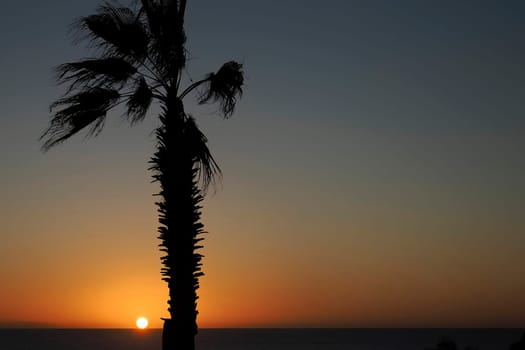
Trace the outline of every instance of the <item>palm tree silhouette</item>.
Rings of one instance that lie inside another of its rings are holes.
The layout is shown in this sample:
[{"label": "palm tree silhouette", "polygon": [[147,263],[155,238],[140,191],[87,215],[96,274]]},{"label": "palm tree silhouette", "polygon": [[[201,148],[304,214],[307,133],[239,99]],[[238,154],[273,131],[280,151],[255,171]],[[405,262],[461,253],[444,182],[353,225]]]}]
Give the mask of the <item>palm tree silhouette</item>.
[{"label": "palm tree silhouette", "polygon": [[182,89],[182,74],[186,64],[185,34],[184,29],[185,0],[141,0],[128,7],[106,2],[99,6],[94,14],[80,18],[74,23],[78,31],[79,41],[86,40],[95,57],[57,66],[57,82],[68,86],[66,94],[51,105],[52,116],[49,126],[42,135],[43,144],[42,149],[46,151],[85,129],[88,135],[95,136],[102,130],[108,111],[120,105],[124,105],[126,118],[132,124],[142,121],[152,103],[156,101],[161,105],[160,126],[156,131],[158,146],[150,162],[154,180],[160,183],[158,207],[160,248],[163,252],[161,273],[169,288],[168,309],[171,318],[164,320],[163,348],[194,349],[194,338],[197,331],[197,293],[201,271],[201,255],[197,253],[204,227],[200,221],[200,204],[207,189],[221,173],[206,144],[207,140],[192,117],[185,112],[182,100],[191,92],[197,91],[198,103],[219,103],[221,115],[226,118],[232,115],[238,98],[242,95],[243,78],[242,65],[234,61],[226,62],[218,71]]}]

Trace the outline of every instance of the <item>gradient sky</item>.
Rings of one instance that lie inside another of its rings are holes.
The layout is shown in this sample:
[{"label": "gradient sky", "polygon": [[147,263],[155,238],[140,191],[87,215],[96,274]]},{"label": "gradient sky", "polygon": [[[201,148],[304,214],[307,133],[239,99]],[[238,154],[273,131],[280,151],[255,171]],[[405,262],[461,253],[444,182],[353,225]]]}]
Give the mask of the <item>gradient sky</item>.
[{"label": "gradient sky", "polygon": [[[525,327],[525,117],[525,3],[521,1],[352,1],[348,0],[212,1],[189,0],[187,14],[189,72],[195,80],[232,58],[244,62],[247,77],[245,94],[233,118],[225,121],[213,114],[214,108],[198,107],[188,100],[186,109],[196,116],[225,175],[220,186],[205,199],[204,222],[208,231],[203,252],[205,276],[201,279],[199,324],[203,327],[310,326],[366,327],[441,326]],[[91,13],[99,0],[4,1],[0,15],[0,121],[0,326],[31,323],[70,327],[132,327],[137,316],[146,315],[155,328],[166,315],[167,287],[161,282],[154,199],[147,162],[154,148],[155,109],[143,124],[130,129],[115,112],[98,138],[85,140],[81,135],[43,155],[37,138],[48,124],[48,105],[64,91],[53,84],[52,66],[89,55],[82,46],[74,47],[66,30],[74,18]]]}]

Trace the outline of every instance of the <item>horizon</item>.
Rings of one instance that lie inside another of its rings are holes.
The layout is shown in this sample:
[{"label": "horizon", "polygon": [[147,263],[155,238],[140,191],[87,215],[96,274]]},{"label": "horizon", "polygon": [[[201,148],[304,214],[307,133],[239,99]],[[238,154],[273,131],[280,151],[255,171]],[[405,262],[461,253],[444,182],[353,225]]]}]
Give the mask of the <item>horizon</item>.
[{"label": "horizon", "polygon": [[[486,327],[450,326],[428,326],[424,327],[420,326],[411,327],[407,326],[399,327],[382,327],[378,326],[362,327],[355,326],[341,327],[315,327],[301,326],[303,327],[291,326],[274,327],[268,326],[264,327],[250,326],[244,327],[199,327],[199,330],[218,330],[222,329],[229,330],[240,330],[244,329],[249,330],[288,330],[292,329],[303,330],[477,330],[490,329],[495,330],[499,329],[504,330],[525,330],[525,327]],[[139,329],[136,327],[65,327],[48,325],[36,326],[10,326],[0,325],[0,330],[41,330],[39,329],[46,330],[46,329],[53,330],[131,330],[137,333],[146,332],[153,330],[161,331],[162,327],[148,327],[144,329]]]}]

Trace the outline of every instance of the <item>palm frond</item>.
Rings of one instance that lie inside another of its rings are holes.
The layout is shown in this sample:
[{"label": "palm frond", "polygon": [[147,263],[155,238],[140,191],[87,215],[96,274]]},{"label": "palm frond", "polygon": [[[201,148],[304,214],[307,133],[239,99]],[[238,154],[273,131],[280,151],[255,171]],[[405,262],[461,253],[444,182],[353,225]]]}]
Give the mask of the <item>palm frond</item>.
[{"label": "palm frond", "polygon": [[212,103],[219,102],[221,111],[225,118],[229,117],[233,114],[237,100],[237,98],[242,96],[242,88],[244,81],[244,77],[242,69],[242,65],[234,61],[226,62],[216,73],[210,73],[204,83],[205,85],[205,90],[199,98],[198,102],[201,104],[212,102]]},{"label": "palm frond", "polygon": [[197,176],[202,186],[204,193],[207,189],[211,184],[215,183],[216,178],[221,176],[221,171],[218,165],[214,159],[207,145],[207,138],[198,127],[194,118],[188,115],[187,115],[185,119],[183,131],[184,143],[192,153],[193,160],[197,171]]},{"label": "palm frond", "polygon": [[143,16],[143,21],[147,24],[151,34],[150,41],[150,54],[155,62],[159,75],[167,79],[171,78],[173,83],[177,81],[176,77],[185,65],[186,59],[186,54],[185,47],[186,37],[183,26],[186,1],[181,1],[173,0],[167,1],[141,0]]},{"label": "palm frond", "polygon": [[144,11],[145,17],[145,22],[148,24],[150,31],[154,37],[159,37],[161,29],[161,24],[162,12],[163,6],[158,1],[152,0],[141,0],[142,8],[143,13]]},{"label": "palm frond", "polygon": [[88,136],[96,135],[102,130],[104,123],[107,111],[113,107],[118,101],[121,95],[115,90],[96,87],[83,91],[72,96],[66,97],[59,100],[52,104],[50,108],[51,111],[61,106],[66,106],[56,112],[52,117],[50,125],[46,131],[41,135],[40,139],[44,141],[42,148],[45,151],[60,143],[89,126]]},{"label": "palm frond", "polygon": [[143,120],[152,101],[153,97],[153,93],[149,86],[144,78],[141,78],[135,86],[135,90],[131,97],[127,100],[127,111],[126,113],[132,125]]},{"label": "palm frond", "polygon": [[170,0],[166,1],[160,0],[141,0],[142,9],[146,15],[147,22],[149,25],[153,35],[158,35],[162,31],[166,33],[169,32],[176,27],[182,27],[183,24],[187,0]]},{"label": "palm frond", "polygon": [[91,59],[59,65],[56,69],[58,84],[69,83],[69,91],[81,86],[98,86],[117,83],[124,83],[138,71],[131,63],[120,57],[109,57],[100,59]]},{"label": "palm frond", "polygon": [[132,57],[140,61],[146,56],[148,48],[149,38],[147,31],[133,10],[127,7],[117,7],[105,2],[104,5],[100,6],[95,14],[81,18],[75,23],[81,32],[80,39],[89,39],[94,47],[101,48],[106,54],[115,55],[123,55],[127,57]]}]

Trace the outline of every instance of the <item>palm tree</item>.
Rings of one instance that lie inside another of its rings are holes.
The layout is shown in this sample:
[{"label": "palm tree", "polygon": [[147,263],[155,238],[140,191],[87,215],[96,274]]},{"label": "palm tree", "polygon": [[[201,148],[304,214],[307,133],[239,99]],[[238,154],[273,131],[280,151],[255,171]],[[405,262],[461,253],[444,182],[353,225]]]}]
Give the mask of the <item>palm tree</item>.
[{"label": "palm tree", "polygon": [[226,118],[232,115],[238,98],[242,95],[243,78],[242,65],[233,61],[227,62],[217,71],[182,88],[182,74],[186,66],[184,19],[186,0],[136,0],[129,7],[105,2],[91,15],[79,18],[74,24],[78,31],[79,41],[85,40],[94,53],[92,58],[57,66],[57,82],[67,86],[66,94],[49,107],[52,114],[50,124],[41,137],[43,141],[42,149],[46,151],[85,129],[88,135],[96,135],[102,130],[108,111],[118,106],[124,106],[124,115],[132,125],[144,119],[151,104],[155,101],[161,105],[160,126],[156,131],[158,146],[150,162],[154,180],[160,183],[158,207],[160,248],[163,253],[161,273],[169,288],[168,309],[170,318],[164,320],[163,349],[194,349],[194,338],[197,331],[197,293],[201,271],[201,256],[198,252],[204,227],[200,221],[200,204],[208,186],[213,184],[220,171],[207,146],[207,139],[199,129],[193,117],[184,112],[183,98],[196,91],[199,104],[218,103],[222,116]]}]

